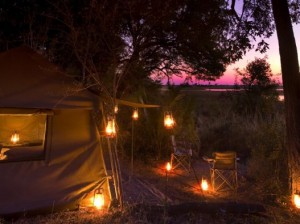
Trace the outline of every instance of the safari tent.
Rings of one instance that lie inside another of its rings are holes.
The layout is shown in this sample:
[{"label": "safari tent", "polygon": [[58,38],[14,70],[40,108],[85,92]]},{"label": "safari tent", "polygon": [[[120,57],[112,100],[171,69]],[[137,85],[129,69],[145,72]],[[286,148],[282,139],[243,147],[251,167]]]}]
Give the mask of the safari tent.
[{"label": "safari tent", "polygon": [[89,206],[93,199],[96,190],[102,191],[107,207],[111,201],[111,191],[109,185],[106,160],[101,145],[101,138],[95,120],[99,106],[98,98],[83,88],[54,65],[41,55],[26,47],[20,47],[0,53],[0,179],[0,215],[5,215],[19,213],[29,213],[33,211],[50,211],[67,208],[68,209],[75,208],[82,205]]}]

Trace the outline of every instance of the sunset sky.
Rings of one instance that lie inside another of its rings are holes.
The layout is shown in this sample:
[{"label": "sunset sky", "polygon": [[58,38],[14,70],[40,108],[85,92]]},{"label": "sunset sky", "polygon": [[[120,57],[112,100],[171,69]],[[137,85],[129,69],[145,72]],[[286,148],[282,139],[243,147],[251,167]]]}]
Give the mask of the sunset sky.
[{"label": "sunset sky", "polygon": [[[268,57],[267,61],[269,62],[271,66],[272,72],[274,75],[274,77],[272,77],[280,82],[282,81],[281,76],[280,60],[278,42],[276,33],[274,33],[271,38],[270,38],[266,40],[269,44],[269,48],[267,52],[264,54],[259,53],[254,51],[256,50],[252,50],[245,55],[242,60],[240,60],[234,64],[230,65],[222,77],[214,82],[211,81],[210,84],[212,85],[216,84],[221,85],[233,85],[235,81],[235,75],[236,73],[234,69],[237,68],[241,69],[245,68],[247,64],[255,59],[255,57],[259,58],[263,58],[264,56]],[[300,50],[300,24],[296,25],[298,26],[294,26],[294,34],[296,42],[297,47],[299,64],[300,64],[300,56],[299,58]],[[179,84],[182,83],[182,79],[175,77],[173,80],[175,84]],[[199,82],[202,84],[208,84],[208,82]]]}]

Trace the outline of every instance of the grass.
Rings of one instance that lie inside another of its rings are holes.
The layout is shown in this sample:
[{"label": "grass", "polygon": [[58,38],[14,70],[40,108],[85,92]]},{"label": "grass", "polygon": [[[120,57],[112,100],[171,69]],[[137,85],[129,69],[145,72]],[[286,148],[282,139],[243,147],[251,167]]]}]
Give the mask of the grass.
[{"label": "grass", "polygon": [[2,220],[0,222],[2,224],[14,223],[15,224],[31,224],[35,223],[44,224],[94,224],[98,223],[105,224],[111,224],[115,223],[130,224],[142,223],[146,224],[155,223],[170,223],[174,224],[193,223],[203,224],[216,223],[220,224],[231,223],[231,224],[238,223],[244,224],[251,223],[268,223],[269,218],[251,215],[252,214],[229,214],[221,211],[213,214],[193,213],[187,213],[179,215],[174,215],[173,217],[166,215],[161,209],[161,212],[151,211],[150,207],[137,205],[125,205],[125,207],[122,211],[114,209],[106,213],[101,212],[94,210],[67,211],[40,216],[30,217],[22,217],[16,220],[12,220],[8,221]]}]

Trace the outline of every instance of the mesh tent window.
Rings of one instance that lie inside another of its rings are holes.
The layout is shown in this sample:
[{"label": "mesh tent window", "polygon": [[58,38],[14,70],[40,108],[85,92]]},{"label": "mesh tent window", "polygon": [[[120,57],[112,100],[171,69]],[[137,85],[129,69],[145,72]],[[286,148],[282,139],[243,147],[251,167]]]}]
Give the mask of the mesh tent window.
[{"label": "mesh tent window", "polygon": [[0,162],[12,162],[16,161],[37,160],[43,160],[45,156],[45,142],[47,122],[47,114],[39,113],[28,113],[18,114],[11,113],[7,114],[0,114]]}]

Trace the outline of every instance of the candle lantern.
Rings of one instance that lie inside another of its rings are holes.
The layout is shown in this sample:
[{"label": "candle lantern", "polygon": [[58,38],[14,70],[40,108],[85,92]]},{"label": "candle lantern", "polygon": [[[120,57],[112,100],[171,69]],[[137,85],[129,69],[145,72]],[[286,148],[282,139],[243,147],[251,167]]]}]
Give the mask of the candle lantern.
[{"label": "candle lantern", "polygon": [[166,171],[169,172],[172,168],[171,164],[170,163],[169,161],[166,165]]},{"label": "candle lantern", "polygon": [[117,114],[119,110],[119,108],[117,104],[114,106],[114,113]]},{"label": "candle lantern", "polygon": [[12,135],[11,138],[11,142],[14,144],[18,143],[20,139],[19,133],[15,131]]},{"label": "candle lantern", "polygon": [[300,194],[299,193],[295,193],[293,196],[293,202],[296,207],[296,208],[300,208]]},{"label": "candle lantern", "polygon": [[102,188],[97,188],[99,189],[96,189],[94,193],[93,204],[97,209],[102,209],[104,205],[104,194],[103,196]]},{"label": "candle lantern", "polygon": [[174,127],[175,123],[175,121],[173,117],[171,112],[166,112],[164,116],[164,126],[168,129],[170,129]]},{"label": "candle lantern", "polygon": [[203,191],[207,191],[208,189],[208,181],[206,180],[207,179],[202,177],[201,186],[201,187]]},{"label": "candle lantern", "polygon": [[138,120],[139,117],[138,110],[136,107],[133,111],[132,118],[134,120]]},{"label": "candle lantern", "polygon": [[105,132],[107,137],[114,137],[116,134],[115,120],[113,118],[109,118],[107,121],[107,126],[106,124]]}]

